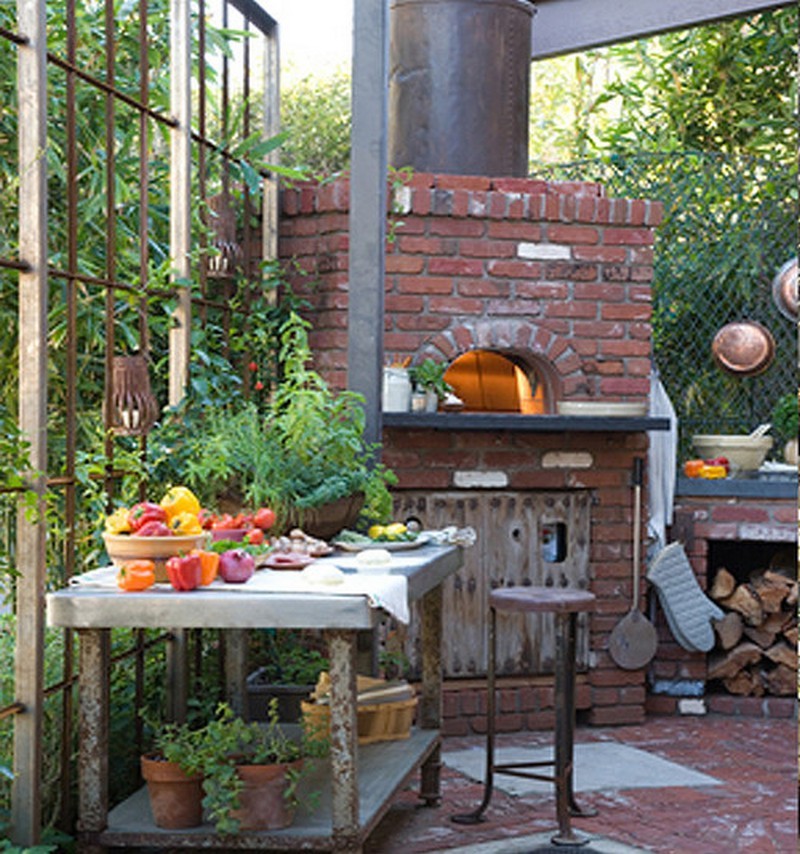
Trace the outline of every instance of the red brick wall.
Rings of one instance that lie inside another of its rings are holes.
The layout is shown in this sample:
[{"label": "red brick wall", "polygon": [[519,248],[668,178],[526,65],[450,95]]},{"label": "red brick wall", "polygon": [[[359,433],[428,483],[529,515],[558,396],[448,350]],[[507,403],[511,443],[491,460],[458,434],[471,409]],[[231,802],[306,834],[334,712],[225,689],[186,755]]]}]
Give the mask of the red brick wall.
[{"label": "red brick wall", "polygon": [[[392,193],[389,231],[395,238],[387,243],[384,351],[395,358],[432,356],[448,360],[476,346],[524,350],[554,369],[552,378],[562,397],[641,400],[649,393],[651,292],[654,233],[663,213],[660,202],[607,198],[599,185],[591,183],[553,183],[524,179],[418,174]],[[312,184],[283,191],[280,257],[296,259],[297,266],[320,284],[312,290],[299,274],[292,277],[293,285],[314,303],[314,328],[311,341],[320,369],[337,388],[346,386],[347,269],[349,184],[344,178],[321,187]]]},{"label": "red brick wall", "polygon": [[[651,292],[654,232],[663,214],[659,202],[607,198],[598,184],[420,174],[393,192],[387,241],[384,347],[387,356],[451,360],[476,347],[517,355],[546,374],[554,399],[602,397],[607,400],[646,400],[649,392]],[[598,596],[598,609],[591,622],[592,669],[581,680],[578,702],[596,724],[638,722],[644,717],[645,672],[616,668],[607,651],[609,633],[631,606],[632,506],[630,479],[634,456],[646,453],[646,433],[470,433],[388,429],[384,431],[384,460],[399,476],[399,489],[450,489],[455,469],[505,470],[511,490],[584,488],[592,491],[591,588]],[[312,289],[302,275],[292,275],[293,286],[314,305],[311,339],[317,367],[336,388],[346,386],[348,182],[342,178],[323,187],[309,185],[284,191],[280,254],[319,283]],[[534,692],[512,679],[503,691],[501,729],[548,726],[552,724],[552,690],[540,687]],[[466,726],[480,732],[485,723],[485,694],[479,685],[448,685],[446,730],[454,733]],[[589,452],[593,460],[591,468],[541,465],[549,451]]]}]

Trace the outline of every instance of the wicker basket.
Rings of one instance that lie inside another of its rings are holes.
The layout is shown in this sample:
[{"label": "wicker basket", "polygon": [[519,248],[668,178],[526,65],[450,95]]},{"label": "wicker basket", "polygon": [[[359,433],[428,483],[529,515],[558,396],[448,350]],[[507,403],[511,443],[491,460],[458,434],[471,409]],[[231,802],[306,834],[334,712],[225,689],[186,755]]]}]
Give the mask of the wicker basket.
[{"label": "wicker basket", "polygon": [[[418,701],[415,697],[401,701],[359,705],[357,709],[357,727],[359,744],[367,744],[379,742],[405,739],[409,738],[412,724]],[[310,732],[326,736],[329,732],[330,707],[325,704],[319,704],[309,701],[303,701],[301,705],[303,716],[308,721]]]}]

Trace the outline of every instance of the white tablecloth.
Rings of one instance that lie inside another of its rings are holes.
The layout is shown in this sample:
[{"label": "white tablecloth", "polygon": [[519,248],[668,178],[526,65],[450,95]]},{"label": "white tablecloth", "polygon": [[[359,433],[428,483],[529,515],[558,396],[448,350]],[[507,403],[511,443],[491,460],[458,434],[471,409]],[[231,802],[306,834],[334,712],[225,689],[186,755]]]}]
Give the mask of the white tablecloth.
[{"label": "white tablecloth", "polygon": [[[345,565],[342,569],[344,576],[341,584],[314,584],[300,571],[275,571],[267,569],[258,570],[247,582],[240,584],[229,584],[217,579],[209,587],[203,587],[191,592],[200,595],[205,591],[240,593],[290,594],[315,593],[329,595],[364,595],[372,607],[381,608],[402,623],[409,623],[408,589],[407,580],[404,575],[391,574],[391,565],[357,570]],[[126,595],[116,584],[117,569],[113,566],[107,566],[73,577],[69,583],[74,586],[119,590],[119,595]],[[171,590],[171,584],[157,583],[150,589],[162,592]],[[343,559],[342,564],[349,563]]]}]

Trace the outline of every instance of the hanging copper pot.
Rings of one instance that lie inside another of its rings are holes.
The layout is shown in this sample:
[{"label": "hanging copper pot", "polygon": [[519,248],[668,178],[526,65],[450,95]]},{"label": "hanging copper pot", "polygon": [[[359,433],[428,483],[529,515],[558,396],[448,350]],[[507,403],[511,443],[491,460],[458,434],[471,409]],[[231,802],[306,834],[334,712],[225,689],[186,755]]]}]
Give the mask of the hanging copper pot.
[{"label": "hanging copper pot", "polygon": [[794,257],[783,265],[773,280],[772,289],[773,298],[776,305],[783,315],[792,321],[796,321],[798,317],[798,258]]},{"label": "hanging copper pot", "polygon": [[775,341],[769,330],[758,322],[752,321],[740,321],[727,324],[717,332],[712,343],[712,355],[719,366],[727,372],[740,376],[753,376],[761,373],[767,369],[773,361],[775,353]]}]

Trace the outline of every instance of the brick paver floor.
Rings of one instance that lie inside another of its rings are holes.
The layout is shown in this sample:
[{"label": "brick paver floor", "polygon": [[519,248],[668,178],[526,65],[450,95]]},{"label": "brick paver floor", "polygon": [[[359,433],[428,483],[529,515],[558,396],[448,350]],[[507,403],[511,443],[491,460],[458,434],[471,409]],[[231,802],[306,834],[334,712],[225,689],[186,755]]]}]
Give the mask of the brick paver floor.
[{"label": "brick paver floor", "polygon": [[[625,788],[580,793],[579,803],[598,809],[596,818],[573,818],[573,828],[658,854],[713,854],[796,854],[798,850],[797,806],[798,802],[797,721],[790,718],[750,718],[711,715],[703,716],[650,716],[643,725],[598,728],[578,727],[576,742],[617,741],[714,777],[723,784],[704,787]],[[436,808],[418,807],[413,784],[396,798],[391,810],[369,838],[364,854],[418,854],[445,851],[490,841],[511,840],[556,829],[554,797],[537,794],[513,797],[496,788],[484,822],[470,827],[451,822],[452,814],[469,811],[481,800],[482,786],[445,765],[442,770],[442,804]],[[512,745],[536,747],[551,743],[549,733],[520,733],[498,736],[497,747]],[[444,753],[483,744],[481,737],[445,739]]]}]

